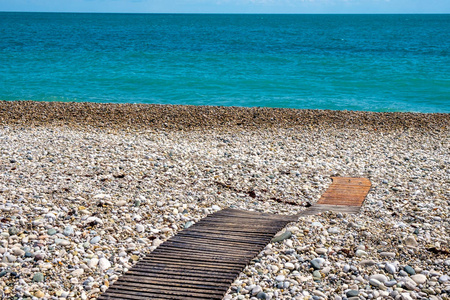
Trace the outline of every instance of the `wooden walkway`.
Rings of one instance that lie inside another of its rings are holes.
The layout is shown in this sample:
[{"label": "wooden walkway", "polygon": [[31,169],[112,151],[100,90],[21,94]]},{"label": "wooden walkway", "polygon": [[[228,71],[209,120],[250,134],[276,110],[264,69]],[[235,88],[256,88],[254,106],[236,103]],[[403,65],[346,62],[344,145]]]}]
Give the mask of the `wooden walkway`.
[{"label": "wooden walkway", "polygon": [[371,187],[371,181],[365,178],[336,177],[332,177],[333,182],[327,190],[315,204],[302,213],[302,215],[314,215],[325,211],[329,211],[353,214],[358,213]]},{"label": "wooden walkway", "polygon": [[267,214],[255,212],[250,212],[227,208],[206,217],[189,228],[182,231],[165,242],[139,262],[109,288],[104,294],[100,295],[99,300],[116,299],[133,299],[137,300],[154,299],[222,299],[233,282],[252,259],[262,251],[276,233],[291,222],[297,221],[300,216],[317,213],[326,210],[340,211],[353,213],[358,211],[370,188],[370,181],[358,178],[333,178],[333,183],[327,191],[317,203],[300,214],[292,216]]}]

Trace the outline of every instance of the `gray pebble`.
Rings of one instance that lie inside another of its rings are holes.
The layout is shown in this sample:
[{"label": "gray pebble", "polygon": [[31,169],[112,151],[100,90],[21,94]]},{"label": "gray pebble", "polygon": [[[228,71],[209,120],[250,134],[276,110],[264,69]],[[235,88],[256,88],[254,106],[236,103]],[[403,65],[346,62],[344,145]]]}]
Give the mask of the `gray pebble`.
[{"label": "gray pebble", "polygon": [[90,244],[97,244],[100,240],[101,239],[100,236],[96,236],[90,240]]},{"label": "gray pebble", "polygon": [[39,273],[35,273],[33,276],[32,281],[35,282],[42,282],[44,281],[44,277],[43,273],[37,272]]},{"label": "gray pebble", "polygon": [[408,274],[412,275],[415,275],[416,273],[414,269],[410,266],[408,266],[408,265],[404,267],[404,272],[405,270]]},{"label": "gray pebble", "polygon": [[320,270],[321,268],[321,266],[319,262],[315,260],[312,260],[310,263],[312,267],[316,270]]},{"label": "gray pebble", "polygon": [[68,225],[70,226],[66,226],[64,229],[63,234],[66,236],[70,236],[74,234],[74,230],[72,226]]},{"label": "gray pebble", "polygon": [[258,293],[256,297],[259,299],[264,299],[268,300],[271,299],[271,296],[263,292],[259,292],[261,293]]},{"label": "gray pebble", "polygon": [[51,229],[48,229],[47,234],[51,236],[55,235],[57,232],[57,230],[53,228],[49,228]]},{"label": "gray pebble", "polygon": [[359,291],[357,290],[350,290],[346,292],[346,296],[349,297],[357,297],[359,295]]},{"label": "gray pebble", "polygon": [[20,232],[19,231],[16,227],[13,226],[9,228],[8,231],[9,235],[12,236],[16,235]]}]

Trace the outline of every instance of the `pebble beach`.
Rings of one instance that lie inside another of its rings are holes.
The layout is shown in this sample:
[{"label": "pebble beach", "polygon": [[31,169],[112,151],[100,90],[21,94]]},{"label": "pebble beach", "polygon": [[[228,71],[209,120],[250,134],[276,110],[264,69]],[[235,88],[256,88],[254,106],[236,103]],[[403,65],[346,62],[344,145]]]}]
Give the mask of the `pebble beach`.
[{"label": "pebble beach", "polygon": [[0,299],[95,299],[138,261],[167,239],[213,212],[229,207],[246,210],[288,215],[300,213],[318,200],[330,184],[332,176],[365,177],[371,180],[372,187],[359,214],[353,215],[329,212],[303,217],[292,223],[252,261],[230,288],[224,299],[406,299],[450,299],[450,114],[391,113],[195,106],[0,101]]}]

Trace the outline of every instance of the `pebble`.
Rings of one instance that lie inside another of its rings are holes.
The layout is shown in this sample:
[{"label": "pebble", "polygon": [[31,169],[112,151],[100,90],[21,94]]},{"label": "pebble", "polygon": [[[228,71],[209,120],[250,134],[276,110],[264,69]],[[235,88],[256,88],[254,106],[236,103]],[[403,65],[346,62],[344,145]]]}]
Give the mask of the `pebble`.
[{"label": "pebble", "polygon": [[63,231],[63,234],[66,236],[72,236],[74,234],[74,230],[72,226],[69,225],[65,227]]},{"label": "pebble", "polygon": [[58,245],[65,246],[69,246],[71,244],[69,240],[63,239],[56,239],[55,242]]},{"label": "pebble", "polygon": [[145,231],[145,227],[141,224],[137,224],[136,227],[136,232],[141,233]]},{"label": "pebble", "polygon": [[415,283],[420,284],[424,284],[427,280],[427,279],[426,275],[422,274],[414,274],[416,275],[412,275],[411,278]]},{"label": "pebble", "polygon": [[271,298],[272,297],[267,294],[263,292],[260,292],[256,295],[257,299],[263,299],[270,300]]},{"label": "pebble", "polygon": [[391,274],[395,274],[396,272],[396,268],[394,264],[387,263],[385,266],[385,270],[389,273]]},{"label": "pebble", "polygon": [[407,266],[404,267],[404,271],[409,274],[411,275],[415,275],[416,273],[414,269],[415,268],[411,268],[413,267],[407,265]]},{"label": "pebble", "polygon": [[261,286],[258,285],[256,286],[251,290],[251,294],[254,296],[260,293],[261,291],[262,293],[262,289]]},{"label": "pebble", "polygon": [[284,267],[289,270],[291,270],[291,271],[295,269],[295,265],[292,263],[288,262],[284,264]]},{"label": "pebble", "polygon": [[310,262],[312,267],[316,270],[320,270],[321,269],[321,265],[319,261],[315,260],[313,260]]},{"label": "pebble", "polygon": [[97,244],[101,239],[101,237],[100,236],[96,236],[94,237],[90,240],[90,244]]},{"label": "pebble", "polygon": [[384,282],[384,285],[388,287],[391,287],[397,284],[397,281],[395,280],[391,280]]},{"label": "pebble", "polygon": [[278,233],[273,237],[271,241],[274,243],[276,242],[280,242],[284,240],[288,239],[292,236],[292,232],[286,229]]},{"label": "pebble", "polygon": [[346,296],[349,297],[357,297],[359,295],[359,291],[357,290],[350,290],[346,292]]},{"label": "pebble", "polygon": [[378,280],[373,278],[371,278],[370,280],[369,278],[369,283],[374,286],[377,287],[381,286],[382,283]]},{"label": "pebble", "polygon": [[363,266],[372,266],[376,264],[376,261],[372,260],[363,260],[359,263]]},{"label": "pebble", "polygon": [[39,298],[43,298],[45,295],[45,293],[39,290],[37,290],[34,294],[35,297]]},{"label": "pebble", "polygon": [[332,234],[338,234],[340,231],[341,230],[337,227],[332,227],[328,229],[328,232]]},{"label": "pebble", "polygon": [[39,273],[35,273],[33,276],[32,281],[35,282],[42,282],[44,281],[44,277],[43,273],[37,272]]},{"label": "pebble", "polygon": [[51,229],[48,229],[47,234],[51,236],[55,235],[57,232],[57,230],[53,228],[49,228]]},{"label": "pebble", "polygon": [[395,258],[396,254],[393,252],[381,252],[378,254],[382,257],[391,258]]},{"label": "pebble", "polygon": [[11,249],[13,255],[18,256],[20,257],[25,255],[25,251],[19,248],[19,247],[15,247]]},{"label": "pebble", "polygon": [[358,249],[357,251],[356,249],[355,255],[358,257],[363,257],[368,256],[368,253],[366,251]]},{"label": "pebble", "polygon": [[19,229],[14,226],[13,226],[9,228],[8,229],[8,234],[11,236],[17,235],[19,233]]},{"label": "pebble", "polygon": [[84,272],[84,270],[80,268],[81,269],[77,269],[71,272],[71,275],[75,277],[77,277],[81,276]]},{"label": "pebble", "polygon": [[316,248],[315,251],[317,254],[322,255],[327,253],[329,251],[325,248]]},{"label": "pebble", "polygon": [[404,242],[407,247],[415,248],[419,245],[418,244],[414,236],[408,236],[404,241]]},{"label": "pebble", "polygon": [[99,264],[98,262],[99,268],[102,271],[109,269],[111,266],[111,265],[110,261],[103,257],[99,259]]},{"label": "pebble", "polygon": [[92,269],[95,269],[97,266],[99,262],[99,259],[94,257],[95,258],[92,258],[88,261],[87,266]]},{"label": "pebble", "polygon": [[385,275],[381,274],[375,274],[368,277],[371,279],[375,279],[380,282],[383,283],[387,281],[388,281],[388,279]]}]

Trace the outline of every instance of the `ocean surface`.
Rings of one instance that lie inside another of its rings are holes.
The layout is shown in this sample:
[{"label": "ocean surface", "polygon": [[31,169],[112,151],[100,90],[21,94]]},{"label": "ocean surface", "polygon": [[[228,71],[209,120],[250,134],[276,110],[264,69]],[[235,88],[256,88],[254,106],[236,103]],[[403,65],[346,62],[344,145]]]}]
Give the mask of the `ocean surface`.
[{"label": "ocean surface", "polygon": [[263,107],[283,107],[307,109],[382,111],[441,112],[450,113],[450,15],[250,15],[228,14],[84,14],[52,13],[0,13],[0,100],[72,101],[118,103],[143,103]]}]

